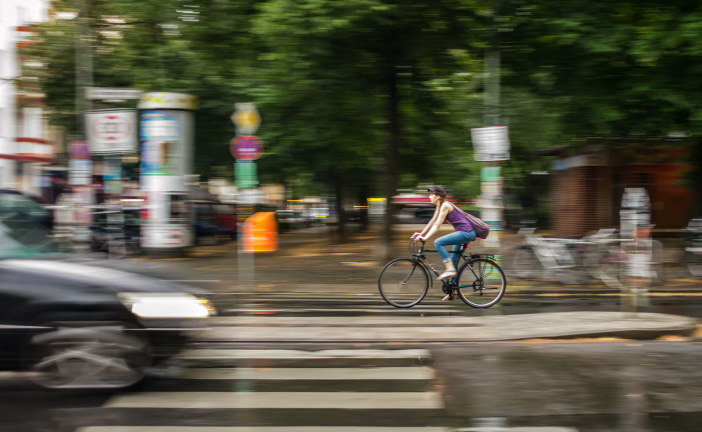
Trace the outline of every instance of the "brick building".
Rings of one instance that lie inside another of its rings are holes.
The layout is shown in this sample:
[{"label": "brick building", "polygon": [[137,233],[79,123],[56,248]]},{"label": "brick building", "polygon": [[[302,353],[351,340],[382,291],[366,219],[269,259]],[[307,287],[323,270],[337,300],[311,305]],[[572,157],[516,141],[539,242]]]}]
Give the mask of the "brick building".
[{"label": "brick building", "polygon": [[551,186],[551,228],[554,234],[559,236],[583,234],[604,227],[619,227],[619,212],[624,189],[628,187],[644,187],[649,194],[651,205],[651,219],[656,229],[678,229],[686,226],[689,220],[694,216],[695,194],[682,184],[683,177],[691,167],[687,159],[687,144],[682,139],[590,139],[584,149],[567,157],[562,154],[554,164]]}]

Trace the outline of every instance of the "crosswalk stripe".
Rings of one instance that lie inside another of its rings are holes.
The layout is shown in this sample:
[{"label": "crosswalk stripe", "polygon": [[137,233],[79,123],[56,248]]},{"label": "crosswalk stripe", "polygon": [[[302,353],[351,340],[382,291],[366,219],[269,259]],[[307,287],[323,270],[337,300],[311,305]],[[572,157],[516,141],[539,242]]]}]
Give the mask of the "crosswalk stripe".
[{"label": "crosswalk stripe", "polygon": [[429,367],[376,367],[374,368],[191,368],[174,378],[181,379],[206,380],[238,380],[242,379],[253,380],[378,380],[427,380],[434,379],[434,369]]},{"label": "crosswalk stripe", "polygon": [[202,408],[213,409],[331,409],[388,410],[432,410],[444,408],[442,397],[438,392],[275,392],[249,392],[233,393],[211,392],[149,392],[115,396],[106,402],[104,408],[135,408],[194,409]]},{"label": "crosswalk stripe", "polygon": [[440,427],[388,427],[366,426],[292,426],[273,426],[269,427],[263,426],[250,427],[244,426],[227,427],[207,426],[194,427],[190,426],[93,426],[80,428],[75,432],[328,432],[332,430],[335,432],[449,432],[451,429]]},{"label": "crosswalk stripe", "polygon": [[345,349],[310,351],[301,350],[267,349],[263,350],[247,349],[188,349],[183,351],[177,357],[181,359],[230,359],[234,360],[251,359],[276,360],[334,359],[426,359],[430,357],[429,349],[399,349],[395,350],[369,349]]}]

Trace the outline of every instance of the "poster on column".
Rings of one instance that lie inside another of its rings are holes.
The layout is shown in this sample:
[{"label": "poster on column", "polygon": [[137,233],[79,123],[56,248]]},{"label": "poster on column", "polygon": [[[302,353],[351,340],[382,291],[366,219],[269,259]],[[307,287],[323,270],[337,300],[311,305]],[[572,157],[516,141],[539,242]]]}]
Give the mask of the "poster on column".
[{"label": "poster on column", "polygon": [[173,176],[184,175],[180,147],[180,133],[179,121],[176,117],[177,113],[154,110],[142,113],[141,137],[142,141],[142,175],[154,175]]}]

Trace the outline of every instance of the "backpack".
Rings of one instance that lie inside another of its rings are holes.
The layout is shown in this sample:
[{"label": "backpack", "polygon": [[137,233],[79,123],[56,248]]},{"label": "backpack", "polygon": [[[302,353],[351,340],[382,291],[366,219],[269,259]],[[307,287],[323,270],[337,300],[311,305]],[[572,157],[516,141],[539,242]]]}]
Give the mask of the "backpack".
[{"label": "backpack", "polygon": [[465,216],[469,221],[475,230],[478,238],[485,239],[488,237],[490,231],[490,227],[483,221],[479,218],[469,213],[462,210],[452,203],[450,204]]}]

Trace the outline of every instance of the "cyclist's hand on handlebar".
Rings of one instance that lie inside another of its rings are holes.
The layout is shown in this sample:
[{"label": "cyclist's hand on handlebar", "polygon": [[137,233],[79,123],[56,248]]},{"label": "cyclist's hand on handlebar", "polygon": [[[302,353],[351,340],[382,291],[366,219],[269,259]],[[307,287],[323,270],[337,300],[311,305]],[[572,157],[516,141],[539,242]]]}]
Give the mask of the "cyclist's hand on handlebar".
[{"label": "cyclist's hand on handlebar", "polygon": [[417,232],[411,236],[411,239],[414,241],[422,241],[422,242],[426,241],[426,239],[420,235],[422,234]]}]

